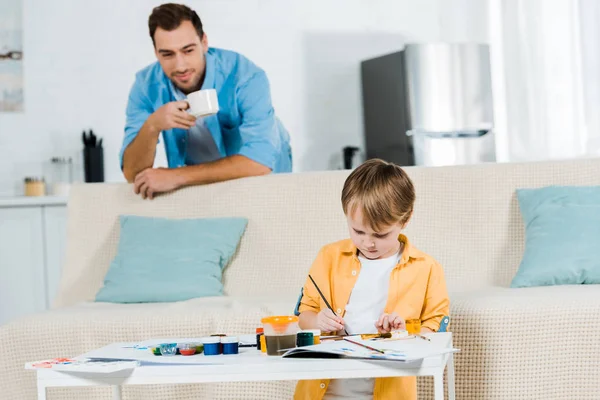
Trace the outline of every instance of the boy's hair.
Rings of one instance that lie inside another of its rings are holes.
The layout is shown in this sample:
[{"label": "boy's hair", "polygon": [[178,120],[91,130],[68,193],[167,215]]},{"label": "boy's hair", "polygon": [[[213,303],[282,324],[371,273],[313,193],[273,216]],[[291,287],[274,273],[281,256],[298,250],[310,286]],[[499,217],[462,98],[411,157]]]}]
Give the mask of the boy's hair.
[{"label": "boy's hair", "polygon": [[365,162],[354,170],[345,181],[341,197],[343,210],[346,215],[355,213],[357,207],[361,207],[366,222],[373,230],[377,232],[386,227],[398,223],[404,226],[411,217],[415,200],[415,190],[412,182],[404,170],[397,165],[378,159],[372,159]]},{"label": "boy's hair", "polygon": [[154,34],[158,27],[167,31],[171,31],[177,29],[183,21],[190,21],[201,39],[203,38],[204,34],[202,23],[196,12],[187,6],[181,4],[167,3],[154,8],[148,20],[149,32],[153,42],[155,45]]}]

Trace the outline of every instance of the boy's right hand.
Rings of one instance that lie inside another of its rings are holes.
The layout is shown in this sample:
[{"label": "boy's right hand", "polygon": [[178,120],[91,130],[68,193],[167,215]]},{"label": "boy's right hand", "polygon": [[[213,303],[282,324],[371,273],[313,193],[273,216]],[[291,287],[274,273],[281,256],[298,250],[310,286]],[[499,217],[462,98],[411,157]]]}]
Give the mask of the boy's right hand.
[{"label": "boy's right hand", "polygon": [[336,332],[344,329],[344,320],[340,317],[336,316],[332,311],[328,309],[324,309],[317,314],[317,324],[319,329],[323,332]]}]

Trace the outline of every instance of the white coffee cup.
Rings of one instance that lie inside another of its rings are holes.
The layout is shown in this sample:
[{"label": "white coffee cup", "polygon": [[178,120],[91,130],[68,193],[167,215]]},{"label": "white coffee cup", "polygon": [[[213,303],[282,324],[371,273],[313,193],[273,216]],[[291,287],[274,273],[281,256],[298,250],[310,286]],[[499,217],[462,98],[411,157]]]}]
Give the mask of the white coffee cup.
[{"label": "white coffee cup", "polygon": [[217,94],[215,89],[205,89],[190,93],[187,96],[187,101],[189,105],[187,112],[197,118],[216,114],[219,110]]}]

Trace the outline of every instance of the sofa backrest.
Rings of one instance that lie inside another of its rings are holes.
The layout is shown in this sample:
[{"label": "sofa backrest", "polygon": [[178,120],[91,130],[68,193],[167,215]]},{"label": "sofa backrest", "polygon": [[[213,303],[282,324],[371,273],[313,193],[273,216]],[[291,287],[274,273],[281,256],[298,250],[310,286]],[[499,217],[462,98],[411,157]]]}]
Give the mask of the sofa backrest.
[{"label": "sofa backrest", "polygon": [[[348,232],[340,201],[341,190],[349,170],[274,175],[243,179],[204,186],[189,187],[151,200],[142,200],[128,184],[114,183],[76,185],[72,189],[68,206],[69,214],[66,259],[55,307],[93,300],[115,254],[119,238],[118,215],[125,214],[179,218],[230,216],[245,216],[249,222],[235,257],[225,271],[225,290],[227,295],[278,296],[293,296],[298,294],[316,254],[324,244],[348,237]],[[600,158],[570,161],[425,168],[420,166],[405,168],[414,181],[417,192],[415,211],[406,233],[415,246],[430,254],[443,264],[450,291],[508,285],[517,270],[523,250],[524,233],[515,192],[515,188],[553,185],[600,185]]]}]

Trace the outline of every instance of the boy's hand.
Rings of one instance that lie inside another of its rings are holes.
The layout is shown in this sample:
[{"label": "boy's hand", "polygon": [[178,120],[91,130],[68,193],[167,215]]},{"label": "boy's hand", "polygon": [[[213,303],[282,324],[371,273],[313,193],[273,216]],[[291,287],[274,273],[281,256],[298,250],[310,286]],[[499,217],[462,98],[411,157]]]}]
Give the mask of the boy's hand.
[{"label": "boy's hand", "polygon": [[336,332],[340,330],[344,329],[344,323],[343,319],[335,315],[332,311],[328,309],[324,309],[317,314],[317,325],[319,329],[323,332]]},{"label": "boy's hand", "polygon": [[404,319],[397,314],[398,313],[386,314],[384,313],[378,320],[375,325],[379,333],[388,333],[394,330],[406,330],[406,325]]}]

